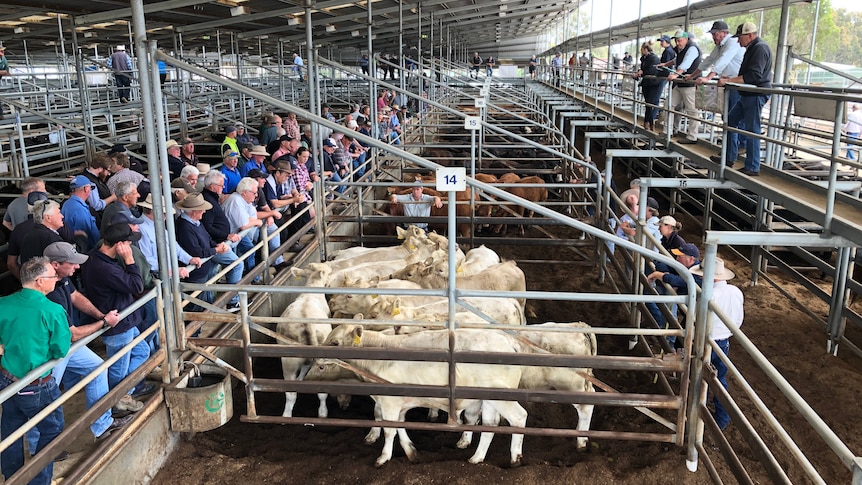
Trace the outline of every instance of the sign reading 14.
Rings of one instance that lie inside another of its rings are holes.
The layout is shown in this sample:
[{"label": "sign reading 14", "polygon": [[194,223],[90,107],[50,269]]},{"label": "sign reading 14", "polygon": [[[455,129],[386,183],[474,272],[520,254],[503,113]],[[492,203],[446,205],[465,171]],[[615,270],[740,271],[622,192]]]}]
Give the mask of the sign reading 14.
[{"label": "sign reading 14", "polygon": [[441,167],[436,170],[436,190],[441,192],[456,191],[462,191],[466,190],[466,167]]}]

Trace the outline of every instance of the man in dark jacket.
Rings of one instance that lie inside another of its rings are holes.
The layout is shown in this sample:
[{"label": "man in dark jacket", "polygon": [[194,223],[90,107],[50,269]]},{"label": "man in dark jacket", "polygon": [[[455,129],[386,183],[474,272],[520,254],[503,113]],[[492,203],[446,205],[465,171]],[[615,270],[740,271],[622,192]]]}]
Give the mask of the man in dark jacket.
[{"label": "man in dark jacket", "polygon": [[[728,83],[740,83],[749,84],[762,88],[772,88],[772,52],[768,45],[759,37],[756,23],[746,22],[738,27],[736,34],[740,45],[746,49],[739,72],[738,76],[719,79],[718,85],[723,86]],[[728,125],[734,127],[744,126],[747,131],[759,135],[761,131],[761,114],[763,107],[769,98],[768,94],[741,91],[739,100],[731,107],[728,116]],[[752,137],[746,137],[746,154],[745,165],[739,172],[751,176],[758,176],[760,169],[760,139]],[[735,160],[738,155],[738,143],[728,143],[726,160]]]},{"label": "man in dark jacket", "polygon": [[[133,304],[137,295],[143,292],[144,286],[140,268],[135,262],[131,245],[140,239],[140,233],[134,232],[128,224],[112,224],[102,233],[103,241],[102,245],[88,252],[89,259],[81,269],[81,280],[84,293],[101,313],[107,313],[115,309],[121,311]],[[108,358],[118,353],[140,334],[137,327],[143,318],[143,310],[139,308],[102,335]],[[149,358],[150,350],[146,342],[141,341],[108,368],[108,381],[111,388],[115,387],[133,371]],[[155,389],[154,385],[142,381],[128,393],[134,397],[152,393]],[[117,258],[122,259],[123,265],[117,262]]]}]

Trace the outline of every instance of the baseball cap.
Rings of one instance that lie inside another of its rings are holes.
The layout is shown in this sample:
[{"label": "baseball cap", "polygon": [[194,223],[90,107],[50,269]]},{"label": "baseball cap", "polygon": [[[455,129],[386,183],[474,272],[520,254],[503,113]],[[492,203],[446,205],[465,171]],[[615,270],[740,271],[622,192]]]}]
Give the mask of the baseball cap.
[{"label": "baseball cap", "polygon": [[709,33],[714,33],[722,31],[729,31],[729,27],[727,23],[723,21],[719,20],[714,22],[710,30],[706,31]]},{"label": "baseball cap", "polygon": [[266,174],[259,169],[252,169],[248,172],[247,177],[257,179],[262,178],[266,178]]},{"label": "baseball cap", "polygon": [[688,39],[689,37],[688,33],[682,30],[677,30],[674,34],[672,38],[676,39],[679,38],[684,38]]},{"label": "baseball cap", "polygon": [[279,139],[280,142],[287,141],[292,141],[293,139],[292,137],[286,134],[284,135],[282,135]]},{"label": "baseball cap", "polygon": [[332,138],[327,138],[323,140],[323,145],[327,147],[331,147],[335,148],[338,146]]},{"label": "baseball cap", "polygon": [[43,252],[43,256],[48,257],[51,262],[66,262],[76,264],[82,264],[90,258],[87,255],[78,253],[74,245],[63,241],[53,243],[47,246]]},{"label": "baseball cap", "polygon": [[134,232],[128,224],[112,224],[106,228],[103,237],[106,243],[112,246],[120,242],[126,241],[135,242],[141,239],[141,234],[137,232]]},{"label": "baseball cap", "polygon": [[673,216],[667,215],[661,218],[659,222],[660,224],[669,225],[673,227],[677,227],[677,222],[675,218]]},{"label": "baseball cap", "polygon": [[70,190],[72,191],[76,190],[85,186],[89,186],[94,189],[97,186],[86,177],[82,175],[77,175],[70,183]]},{"label": "baseball cap", "polygon": [[115,144],[109,149],[108,154],[108,155],[112,155],[118,153],[124,153],[127,151],[124,145],[122,144]]},{"label": "baseball cap", "polygon": [[668,35],[661,35],[660,38],[657,39],[658,41],[662,41],[670,43],[671,39]]},{"label": "baseball cap", "polygon": [[696,245],[692,243],[686,243],[680,247],[672,249],[671,253],[676,256],[686,255],[691,257],[698,258],[699,256],[699,251]]},{"label": "baseball cap", "polygon": [[659,205],[656,199],[652,197],[648,197],[647,200],[647,207],[653,209],[657,211],[659,210]]},{"label": "baseball cap", "polygon": [[235,158],[239,156],[239,153],[230,149],[227,149],[223,154],[223,158],[227,158],[231,157]]},{"label": "baseball cap", "polygon": [[758,32],[758,29],[755,23],[750,22],[746,22],[738,26],[736,33],[733,37],[739,37],[740,35],[744,35]]},{"label": "baseball cap", "polygon": [[232,125],[227,125],[224,130],[225,134],[229,134],[236,131],[236,126]]},{"label": "baseball cap", "polygon": [[39,201],[48,199],[48,194],[45,192],[39,191],[29,192],[27,199],[28,206],[33,206]]}]

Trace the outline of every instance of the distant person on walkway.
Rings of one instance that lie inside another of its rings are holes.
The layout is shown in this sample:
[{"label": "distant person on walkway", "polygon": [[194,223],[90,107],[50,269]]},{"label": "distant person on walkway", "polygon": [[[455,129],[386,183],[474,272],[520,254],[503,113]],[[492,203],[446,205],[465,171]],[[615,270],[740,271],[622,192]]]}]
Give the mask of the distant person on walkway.
[{"label": "distant person on walkway", "polygon": [[529,63],[529,73],[532,80],[536,80],[536,74],[537,66],[538,62],[535,54],[532,54]]},{"label": "distant person on walkway", "polygon": [[108,62],[114,73],[115,80],[118,90],[119,99],[121,103],[128,103],[130,99],[130,91],[129,87],[131,84],[132,67],[131,60],[127,53],[124,45],[118,45],[115,51],[110,57]]},{"label": "distant person on walkway", "polygon": [[[728,284],[727,280],[734,278],[734,273],[726,268],[723,259],[716,258],[716,264],[713,293],[711,302],[728,317],[731,322],[738,327],[743,324],[744,314],[744,296],[738,287]],[[730,342],[729,338],[733,335],[724,322],[710,310],[707,325],[709,332],[709,338],[713,340],[725,355],[729,355]],[[713,395],[715,410],[712,415],[720,429],[724,430],[730,423],[730,417],[717,397]],[[712,352],[711,363],[716,371],[717,377],[724,388],[728,388],[726,375],[728,368],[716,353]],[[703,270],[702,265],[690,268],[692,274],[703,277]]]},{"label": "distant person on walkway", "polygon": [[293,61],[295,70],[298,76],[300,82],[304,82],[303,72],[304,66],[303,61],[301,57],[298,53],[294,53]]},{"label": "distant person on walkway", "polygon": [[493,56],[489,56],[486,61],[486,76],[489,77],[493,77],[493,70],[495,66],[495,60]]},{"label": "distant person on walkway", "polygon": [[[738,76],[719,79],[718,84],[723,86],[729,83],[742,83],[752,85],[761,88],[772,88],[772,52],[766,42],[759,38],[757,25],[751,22],[747,22],[738,26],[736,36],[740,45],[746,49]],[[757,135],[761,135],[761,114],[763,107],[769,99],[769,94],[741,91],[739,101],[731,107],[728,116],[728,125],[732,127],[743,127],[747,131]],[[758,176],[760,169],[760,139],[753,137],[747,137],[745,164],[740,172],[749,176]],[[725,145],[726,151],[726,160],[736,160],[738,153],[738,143],[729,143]]]},{"label": "distant person on walkway", "polygon": [[[0,46],[0,79],[4,76],[9,76],[9,70],[7,61],[5,57],[5,52],[6,46]],[[4,118],[5,114],[2,103],[0,103],[0,119]]]},{"label": "distant person on walkway", "polygon": [[[659,68],[672,66],[676,57],[676,50],[671,45],[671,38],[667,35],[662,35],[657,40],[660,44],[661,47]],[[658,69],[658,76],[662,79],[659,88],[659,92],[662,93],[667,83],[666,79],[670,73],[666,70],[662,69]],[[659,124],[663,124],[667,114],[661,110],[657,119]]]},{"label": "distant person on walkway", "polygon": [[862,129],[862,112],[859,111],[859,106],[855,103],[850,103],[850,111],[847,116],[848,120],[843,126],[842,130],[848,138],[848,146],[846,156],[849,160],[857,160],[858,158],[856,154],[859,148],[853,148],[856,146],[849,143],[854,140],[859,140]]},{"label": "distant person on walkway", "polygon": [[673,81],[679,78],[683,78],[675,83],[672,98],[674,106],[668,106],[668,109],[683,110],[688,118],[688,125],[686,133],[682,135],[681,128],[682,117],[677,115],[671,116],[675,121],[673,127],[668,126],[667,131],[674,130],[681,135],[678,144],[696,144],[699,125],[695,100],[696,89],[694,83],[689,80],[697,70],[701,61],[701,52],[688,32],[678,30],[673,37],[676,42],[678,53],[673,67],[674,71],[668,75],[668,81]]},{"label": "distant person on walkway", "polygon": [[563,62],[562,57],[562,53],[559,51],[557,51],[551,63],[553,69],[554,85],[560,88],[561,82],[561,73]]},{"label": "distant person on walkway", "polygon": [[644,120],[644,129],[655,130],[655,122],[658,112],[661,94],[661,87],[664,83],[662,79],[657,78],[659,58],[653,51],[652,42],[646,42],[641,45],[640,69],[631,76],[635,79],[639,79],[644,101],[649,104],[645,107]]},{"label": "distant person on walkway", "polygon": [[363,54],[360,59],[359,61],[359,65],[363,74],[367,76],[369,75],[369,59],[367,54]]},{"label": "distant person on walkway", "polygon": [[471,71],[470,75],[473,79],[478,78],[478,74],[480,70],[483,61],[481,57],[479,56],[478,52],[475,52],[471,60]]}]

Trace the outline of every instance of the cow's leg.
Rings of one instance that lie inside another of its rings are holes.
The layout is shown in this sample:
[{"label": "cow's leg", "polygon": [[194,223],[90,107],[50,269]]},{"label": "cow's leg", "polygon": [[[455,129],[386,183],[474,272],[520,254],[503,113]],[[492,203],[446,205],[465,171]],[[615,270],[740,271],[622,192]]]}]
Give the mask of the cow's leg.
[{"label": "cow's leg", "polygon": [[[414,462],[417,456],[417,451],[412,441],[407,434],[406,429],[402,428],[398,428],[397,431],[400,443],[409,461]],[[406,412],[410,409],[404,406],[401,410],[398,421],[402,422],[406,420]]]},{"label": "cow's leg", "polygon": [[[585,431],[589,430],[594,407],[594,405],[578,404],[573,404],[573,405],[578,413],[578,421],[577,430],[581,431]],[[588,437],[577,437],[577,451],[583,451],[587,448]]]},{"label": "cow's leg", "polygon": [[[293,381],[298,380],[302,369],[303,359],[291,358],[282,358],[282,364],[284,379]],[[297,392],[285,392],[286,401],[283,413],[283,417],[292,417],[292,413],[297,397]]]},{"label": "cow's leg", "polygon": [[[495,433],[487,432],[481,432],[479,443],[474,455],[467,461],[472,464],[477,464],[483,462]],[[494,407],[490,405],[488,401],[484,401],[481,406],[482,424],[488,426],[498,426],[500,415]]]},{"label": "cow's leg", "polygon": [[319,393],[317,394],[319,401],[318,418],[328,418],[328,411],[326,403],[328,395],[327,393]]},{"label": "cow's leg", "polygon": [[438,420],[439,414],[439,410],[435,408],[429,408],[428,411],[428,420],[432,422],[434,422]]},{"label": "cow's leg", "polygon": [[[383,448],[381,454],[377,459],[375,463],[375,467],[380,467],[390,460],[392,456],[394,445],[394,440],[397,430],[394,428],[383,428],[384,442]],[[383,399],[379,401],[380,405],[381,419],[388,421],[396,421],[400,413],[400,407],[392,404]]]},{"label": "cow's leg", "polygon": [[[366,444],[372,444],[378,440],[380,436],[381,432],[381,427],[372,427],[367,434],[364,440]],[[374,415],[375,421],[382,421],[380,406],[375,399],[374,411]]]},{"label": "cow's leg", "polygon": [[[477,424],[479,420],[481,411],[481,403],[480,405],[467,407],[464,411],[464,419],[466,424],[473,425]],[[462,449],[469,447],[472,442],[473,432],[469,431],[465,431],[456,445],[457,448]]]},{"label": "cow's leg", "polygon": [[[492,404],[500,415],[509,422],[510,426],[525,428],[526,426],[527,412],[517,401],[491,401]],[[510,449],[512,466],[518,466],[521,464],[522,452],[524,438],[524,434],[512,434]]]}]

